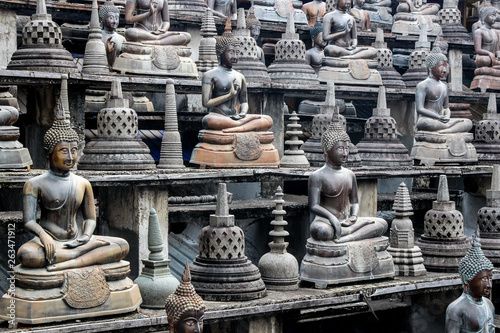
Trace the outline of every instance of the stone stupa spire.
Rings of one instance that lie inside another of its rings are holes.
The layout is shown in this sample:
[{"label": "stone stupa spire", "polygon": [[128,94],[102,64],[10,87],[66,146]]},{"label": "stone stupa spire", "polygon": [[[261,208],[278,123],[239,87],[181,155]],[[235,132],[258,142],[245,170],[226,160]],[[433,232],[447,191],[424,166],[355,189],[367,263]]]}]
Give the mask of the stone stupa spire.
[{"label": "stone stupa spire", "polygon": [[424,23],[420,31],[419,40],[415,44],[415,50],[410,54],[409,61],[409,67],[407,71],[402,75],[402,78],[405,83],[407,88],[414,88],[419,83],[427,78],[428,74],[427,69],[425,65],[425,59],[429,53],[431,44],[428,40],[427,35],[427,25]]},{"label": "stone stupa spire", "polygon": [[97,0],[93,0],[92,3],[91,20],[90,18],[88,40],[86,44],[84,57],[82,69],[82,73],[93,74],[109,73],[109,68],[106,53],[106,48],[102,39],[102,34],[99,19]]},{"label": "stone stupa spire", "polygon": [[475,140],[473,143],[476,149],[478,156],[478,161],[487,164],[496,164],[500,163],[500,115],[497,111],[497,97],[495,93],[490,93],[487,109],[487,112],[483,114],[483,119],[478,122],[475,127]]},{"label": "stone stupa spire", "polygon": [[280,161],[280,167],[302,167],[306,168],[310,166],[310,164],[305,155],[303,150],[300,149],[304,142],[298,138],[303,135],[301,128],[302,127],[299,123],[300,118],[299,118],[294,110],[289,119],[289,123],[287,125],[287,129],[286,133],[289,137],[289,139],[285,141],[285,144],[289,146],[289,149],[285,150],[284,154]]},{"label": "stone stupa spire", "polygon": [[212,11],[208,8],[206,8],[202,21],[202,25],[201,27],[200,34],[202,38],[200,42],[198,61],[196,61],[196,64],[200,73],[203,73],[218,66],[218,63],[216,51],[215,47],[216,43],[215,37],[217,34],[215,23]]}]

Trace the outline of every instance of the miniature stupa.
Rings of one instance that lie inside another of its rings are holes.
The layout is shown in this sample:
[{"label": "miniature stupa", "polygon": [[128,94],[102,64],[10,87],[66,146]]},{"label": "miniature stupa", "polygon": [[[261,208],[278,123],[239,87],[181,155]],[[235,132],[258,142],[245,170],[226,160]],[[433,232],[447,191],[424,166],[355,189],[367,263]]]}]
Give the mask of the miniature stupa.
[{"label": "miniature stupa", "polygon": [[216,45],[216,41],[215,36],[217,36],[217,32],[213,15],[212,11],[206,7],[202,22],[200,33],[202,37],[199,48],[198,53],[198,61],[196,61],[197,68],[200,74],[218,66],[218,62],[215,45]]},{"label": "miniature stupa", "polygon": [[99,19],[97,0],[92,0],[92,6],[91,17],[89,25],[89,31],[88,40],[86,44],[84,58],[83,60],[82,73],[92,74],[109,73],[109,68],[106,53],[106,47],[102,39],[102,34]]},{"label": "miniature stupa", "polygon": [[491,189],[486,191],[486,206],[481,208],[478,212],[477,219],[480,231],[482,247],[485,255],[492,261],[495,266],[500,266],[500,238],[497,237],[500,233],[500,164],[494,164],[491,182]]},{"label": "miniature stupa", "polygon": [[405,83],[407,88],[414,88],[417,84],[426,79],[428,75],[428,71],[425,64],[425,60],[430,51],[430,47],[431,45],[427,37],[427,25],[424,24],[420,32],[419,36],[419,40],[415,43],[415,47],[414,51],[410,54],[409,59],[409,67],[407,71],[402,75],[402,78]]},{"label": "miniature stupa", "polygon": [[287,125],[287,129],[288,129],[286,133],[289,137],[289,139],[285,141],[285,145],[288,145],[289,149],[286,149],[283,156],[280,161],[280,166],[285,167],[309,167],[310,164],[305,155],[303,150],[299,149],[304,142],[298,138],[304,133],[301,130],[301,125],[298,123],[300,119],[294,110],[289,119],[290,122]]},{"label": "miniature stupa", "polygon": [[387,43],[384,40],[384,33],[381,28],[377,28],[376,39],[372,46],[377,49],[377,60],[378,62],[377,69],[381,76],[383,85],[388,88],[405,88],[406,86],[404,82],[400,73],[394,69],[393,64],[393,54],[391,50],[387,47]]},{"label": "miniature stupa", "polygon": [[478,162],[488,164],[500,163],[500,114],[497,113],[497,101],[496,94],[491,93],[489,97],[487,112],[483,114],[483,119],[478,122],[475,127],[475,140],[473,144],[476,150],[478,157]]}]

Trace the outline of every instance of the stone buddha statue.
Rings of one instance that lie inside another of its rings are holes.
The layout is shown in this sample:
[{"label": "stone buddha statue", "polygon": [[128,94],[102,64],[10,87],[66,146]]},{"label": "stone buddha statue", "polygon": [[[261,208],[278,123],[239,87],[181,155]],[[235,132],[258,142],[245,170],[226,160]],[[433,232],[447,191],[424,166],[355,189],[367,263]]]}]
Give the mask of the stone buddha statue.
[{"label": "stone buddha statue", "polygon": [[416,126],[415,143],[411,155],[425,164],[456,162],[466,163],[478,161],[475,149],[471,143],[473,136],[468,132],[472,127],[471,120],[464,118],[451,118],[451,112],[449,108],[448,93],[448,85],[441,80],[446,78],[448,63],[447,58],[438,48],[434,48],[426,57],[425,63],[430,75],[425,80],[417,84],[415,96],[417,119]]},{"label": "stone buddha statue", "polygon": [[495,333],[495,309],[493,304],[489,298],[492,287],[492,275],[493,265],[489,259],[484,256],[479,240],[479,231],[478,229],[472,242],[472,246],[459,264],[459,272],[463,285],[463,292],[461,296],[447,307],[446,316],[445,333],[472,332],[491,333]]},{"label": "stone buddha statue", "polygon": [[106,52],[109,66],[112,67],[114,63],[117,56],[121,53],[122,45],[126,41],[125,37],[119,34],[116,30],[119,24],[120,10],[116,7],[112,1],[108,0],[100,7],[99,12],[99,18],[101,22],[102,32],[102,40],[106,47]]},{"label": "stone buddha statue", "polygon": [[260,38],[261,27],[261,23],[256,17],[254,11],[254,7],[252,6],[249,10],[248,17],[247,15],[246,22],[246,28],[250,30],[251,37],[253,37],[258,44],[257,47],[257,57],[261,62],[265,64],[265,55],[259,43],[260,43],[259,36]]},{"label": "stone buddha statue", "polygon": [[[259,163],[258,161],[261,157],[273,166],[276,150],[272,145],[273,137],[272,132],[266,132],[274,125],[271,116],[259,114],[248,114],[249,109],[246,78],[241,74],[232,68],[238,61],[239,54],[238,50],[239,42],[231,32],[231,24],[228,17],[225,33],[216,40],[216,51],[219,63],[218,67],[204,73],[202,80],[202,105],[208,109],[208,114],[203,117],[202,124],[205,132],[200,132],[199,138],[206,143],[211,142],[218,145],[228,141],[238,143],[235,153],[236,157],[240,151],[239,159],[248,161],[250,163]],[[203,142],[193,150],[192,163],[207,165],[204,156]],[[227,162],[213,161],[216,165],[223,166]],[[262,151],[261,143],[269,144],[266,148]],[[228,163],[236,165],[240,162],[236,160]],[[250,150],[239,150],[245,146]],[[257,136],[252,133],[260,132]],[[219,153],[226,154],[220,151],[212,153]],[[234,136],[235,133],[243,134]],[[217,130],[217,134],[212,133]],[[270,160],[266,160],[269,156]]]},{"label": "stone buddha statue", "polygon": [[391,5],[391,0],[366,0],[366,1],[361,8],[365,9],[370,17],[370,21],[377,24],[381,25],[386,25],[389,30],[393,21]]},{"label": "stone buddha statue", "polygon": [[312,47],[306,51],[306,60],[309,65],[314,69],[317,74],[321,68],[324,55],[324,49],[327,44],[323,39],[323,25],[320,21],[316,21],[315,25],[310,29],[310,34],[312,42]]},{"label": "stone buddha statue", "polygon": [[122,44],[122,53],[116,60],[113,69],[125,73],[160,75],[167,75],[198,77],[195,63],[189,57],[192,51],[186,46],[191,40],[191,34],[181,31],[169,31],[170,25],[168,0],[131,0],[126,2],[125,13],[125,22],[134,25],[126,30],[125,37],[127,42]]},{"label": "stone buddha statue", "polygon": [[326,14],[323,18],[323,40],[328,43],[324,50],[325,58],[323,61],[323,68],[319,74],[320,81],[335,81],[336,84],[346,84],[381,85],[381,77],[376,70],[377,64],[376,58],[377,54],[377,50],[371,47],[362,47],[358,46],[356,19],[349,13],[351,4],[349,0],[338,0],[336,9],[332,12]]},{"label": "stone buddha statue", "polygon": [[[350,139],[339,121],[334,120],[323,135],[321,140],[326,162],[323,167],[315,171],[310,175],[308,185],[308,202],[311,222],[310,229],[311,238],[307,240],[306,249],[307,253],[302,262],[301,269],[301,280],[314,282],[318,287],[325,287],[329,284],[334,284],[375,278],[390,277],[394,276],[394,264],[391,257],[385,250],[388,244],[388,237],[382,237],[388,227],[387,222],[381,218],[371,217],[360,217],[357,182],[354,172],[341,166],[348,161]],[[368,260],[363,263],[360,262],[362,255]]]},{"label": "stone buddha statue", "polygon": [[[293,13],[294,18],[294,22],[298,24],[307,24],[309,23],[305,12],[302,10],[303,4],[301,0],[254,0],[252,1],[255,12],[256,17],[261,21],[282,22],[286,22],[289,12]],[[316,2],[322,2],[320,1],[313,1]]]},{"label": "stone buddha statue", "polygon": [[[71,168],[76,164],[79,136],[62,120],[56,120],[52,128],[48,130],[44,138],[44,147],[49,158],[49,171],[42,175],[33,178],[27,181],[23,190],[23,206],[24,228],[36,237],[21,246],[18,252],[18,260],[24,267],[39,268],[45,267],[49,271],[54,271],[117,262],[124,258],[129,253],[129,244],[123,239],[119,238],[93,235],[96,224],[96,217],[92,187],[88,180],[70,173]],[[82,230],[78,230],[76,217],[79,210],[84,218]],[[38,223],[36,218],[37,204],[41,210],[41,215]]]},{"label": "stone buddha statue", "polygon": [[[122,259],[129,253],[129,244],[123,238],[93,235],[96,225],[96,213],[92,188],[89,181],[70,172],[77,160],[78,135],[64,119],[64,112],[60,107],[57,118],[44,137],[44,146],[51,165],[46,173],[29,179],[25,184],[23,191],[23,217],[25,230],[36,236],[18,249],[18,259],[20,264],[13,268],[16,279],[16,292],[14,296],[4,296],[0,301],[3,310],[8,307],[2,302],[15,303],[19,322],[33,324],[122,313],[134,311],[142,301],[138,287],[127,277],[130,270],[130,264]],[[40,218],[37,220],[37,207],[40,207]]]},{"label": "stone buddha statue", "polygon": [[207,4],[209,8],[213,10],[215,16],[216,15],[217,16],[227,18],[225,17],[230,17],[231,20],[236,20],[237,18],[237,0],[207,0]]},{"label": "stone buddha statue", "polygon": [[488,89],[497,90],[500,86],[500,49],[499,34],[498,30],[494,29],[492,25],[496,22],[498,15],[498,11],[495,7],[485,6],[479,12],[479,18],[482,25],[473,32],[474,47],[476,54],[475,60],[477,68],[474,72],[475,76],[471,84],[471,89],[478,89],[485,93]]},{"label": "stone buddha statue", "polygon": [[365,0],[354,0],[353,2],[353,6],[350,11],[350,13],[355,19],[358,31],[370,31],[371,27],[371,23],[369,14],[368,13],[363,7],[365,3]]},{"label": "stone buddha statue", "polygon": [[313,26],[326,14],[326,5],[324,1],[322,0],[314,0],[308,3],[307,3],[302,6],[302,10],[306,15],[308,20],[308,24],[309,26]]},{"label": "stone buddha statue", "polygon": [[405,35],[418,35],[425,24],[426,24],[428,36],[438,36],[441,32],[441,28],[439,24],[439,18],[437,15],[441,6],[435,3],[427,3],[427,0],[398,0],[399,4],[396,10],[396,14],[394,17],[394,23],[392,29],[393,33]]},{"label": "stone buddha statue", "polygon": [[191,283],[191,276],[188,263],[186,265],[182,276],[182,280],[175,292],[170,295],[166,300],[165,304],[165,308],[167,315],[170,330],[168,331],[171,333],[179,333],[190,332],[203,333],[203,323],[205,308],[204,301],[196,292],[194,287]]}]

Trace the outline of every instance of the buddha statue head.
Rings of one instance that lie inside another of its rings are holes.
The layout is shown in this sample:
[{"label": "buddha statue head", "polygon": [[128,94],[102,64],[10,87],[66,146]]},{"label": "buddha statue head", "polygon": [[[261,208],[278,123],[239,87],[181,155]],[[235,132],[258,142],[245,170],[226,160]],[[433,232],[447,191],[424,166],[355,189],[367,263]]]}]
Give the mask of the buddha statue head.
[{"label": "buddha statue head", "polygon": [[[76,162],[76,156],[79,140],[79,135],[70,127],[69,123],[64,120],[64,113],[60,104],[59,106],[59,110],[52,126],[46,133],[44,137],[44,148],[50,163],[51,169],[54,167],[61,167],[71,169]],[[70,152],[71,160],[65,159],[63,161],[62,150],[66,150]]]},{"label": "buddha statue head", "polygon": [[175,292],[170,295],[166,300],[165,305],[168,321],[170,329],[170,333],[176,333],[193,332],[202,333],[203,329],[203,320],[205,308],[203,300],[196,292],[191,282],[191,276],[188,263],[187,263],[180,283]]},{"label": "buddha statue head", "polygon": [[478,15],[480,20],[483,25],[485,25],[485,23],[489,26],[493,25],[495,23],[497,15],[497,10],[495,7],[489,6],[485,6],[480,9],[480,10]]},{"label": "buddha statue head", "polygon": [[321,143],[325,156],[326,163],[333,166],[340,166],[347,162],[348,157],[349,153],[349,147],[350,139],[348,135],[345,131],[342,125],[339,121],[332,121],[327,130],[323,134],[321,138]]},{"label": "buddha statue head", "polygon": [[471,247],[465,256],[459,263],[459,274],[462,280],[464,288],[464,292],[475,299],[479,299],[490,294],[491,290],[491,284],[493,265],[489,259],[485,257],[481,248],[479,236],[479,229],[477,229],[476,233],[473,237]]},{"label": "buddha statue head", "polygon": [[119,24],[120,10],[116,7],[112,1],[108,0],[100,7],[99,12],[99,18],[101,23],[101,27],[105,30],[110,32],[115,31]]},{"label": "buddha statue head", "polygon": [[246,28],[250,30],[251,37],[252,37],[256,40],[259,38],[260,34],[261,27],[261,23],[257,18],[254,13],[254,7],[252,6],[249,11],[248,15],[246,19]]},{"label": "buddha statue head", "polygon": [[232,68],[232,66],[238,62],[239,57],[239,53],[238,49],[240,42],[236,39],[231,31],[231,22],[228,18],[226,25],[224,33],[216,39],[216,43],[215,47],[217,56],[219,60],[219,64],[225,67]]},{"label": "buddha statue head", "polygon": [[325,41],[324,43],[322,31],[323,33],[323,24],[318,20],[317,20],[314,26],[311,28],[310,32],[311,40],[312,38],[313,45],[320,47],[324,47],[326,46],[326,42]]},{"label": "buddha statue head", "polygon": [[439,80],[446,77],[447,73],[448,60],[446,56],[442,53],[440,48],[436,47],[426,56],[425,60],[425,64],[430,76],[432,76]]}]

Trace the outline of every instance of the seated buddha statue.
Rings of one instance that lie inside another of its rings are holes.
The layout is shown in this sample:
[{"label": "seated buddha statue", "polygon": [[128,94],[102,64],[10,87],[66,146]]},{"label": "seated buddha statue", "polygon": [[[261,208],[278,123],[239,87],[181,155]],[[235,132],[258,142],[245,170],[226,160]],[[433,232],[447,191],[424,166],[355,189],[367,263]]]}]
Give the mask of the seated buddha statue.
[{"label": "seated buddha statue", "polygon": [[425,0],[398,0],[399,4],[396,10],[396,14],[394,17],[394,24],[392,28],[393,33],[405,35],[419,35],[422,28],[426,23],[428,36],[437,36],[442,31],[439,22],[439,18],[437,15],[441,5],[434,3],[429,3]]},{"label": "seated buddha statue", "polygon": [[[376,69],[377,65],[377,50],[372,47],[365,47],[358,46],[356,20],[350,13],[350,0],[338,0],[336,9],[332,12],[326,14],[323,18],[323,40],[329,44],[324,48],[323,68],[319,71],[319,77],[320,81],[335,81],[336,84],[350,84],[371,85],[382,84],[380,75]],[[336,72],[333,76],[329,75],[329,71]]]},{"label": "seated buddha statue", "polygon": [[246,28],[251,31],[250,32],[252,38],[253,37],[258,45],[257,46],[257,57],[261,62],[265,64],[265,55],[262,48],[261,49],[260,43],[261,23],[256,17],[254,11],[254,7],[252,6],[249,10],[246,20]]},{"label": "seated buddha statue", "polygon": [[479,242],[479,229],[472,242],[472,245],[466,255],[459,263],[459,272],[463,285],[463,291],[462,295],[447,307],[446,314],[445,332],[449,333],[472,332],[495,333],[495,309],[493,304],[489,298],[492,290],[492,275],[493,265],[489,259],[484,255]]},{"label": "seated buddha statue", "polygon": [[499,31],[492,27],[495,23],[498,17],[498,10],[490,6],[484,6],[479,12],[479,17],[481,24],[473,33],[474,46],[476,54],[475,60],[477,68],[474,72],[475,76],[471,84],[471,89],[479,89],[484,92],[489,89],[496,90],[500,87],[500,52]]},{"label": "seated buddha statue", "polygon": [[312,48],[306,51],[306,60],[309,65],[314,69],[317,74],[321,68],[324,55],[324,49],[326,45],[323,39],[323,26],[320,21],[316,21],[315,25],[310,29],[310,34],[312,42]]},{"label": "seated buddha statue", "polygon": [[370,21],[382,24],[392,25],[393,19],[392,15],[391,0],[366,0],[366,1],[361,8],[365,9],[370,17]]},{"label": "seated buddha statue", "polygon": [[183,32],[172,32],[168,31],[170,27],[168,4],[167,0],[134,0],[126,2],[125,13],[125,19],[128,24],[134,24],[133,28],[128,28],[125,33],[125,37],[127,41],[136,42],[152,45],[186,45],[190,42],[191,38],[190,34]]},{"label": "seated buddha statue", "polygon": [[237,1],[235,0],[208,0],[207,3],[208,7],[213,11],[214,15],[225,18],[230,16],[231,20],[237,20]]},{"label": "seated buddha statue", "polygon": [[370,31],[371,27],[371,23],[369,14],[368,13],[363,7],[365,3],[365,0],[356,0],[352,3],[355,5],[351,8],[350,13],[355,19],[358,31]]},{"label": "seated buddha statue", "polygon": [[117,56],[121,53],[122,45],[126,41],[125,37],[116,32],[117,27],[118,29],[119,22],[120,10],[116,7],[112,1],[108,0],[100,7],[99,12],[99,17],[101,22],[102,30],[102,40],[106,47],[106,52],[109,66],[112,67],[114,63]]},{"label": "seated buddha statue", "polygon": [[[394,264],[391,256],[386,252],[388,237],[382,237],[387,230],[388,224],[384,219],[373,217],[360,217],[360,210],[356,177],[352,171],[342,166],[348,161],[350,139],[339,121],[332,121],[320,140],[325,156],[325,165],[311,174],[308,183],[308,202],[310,217],[310,237],[307,241],[306,248],[306,254],[301,265],[301,279],[315,283],[317,287],[325,287],[330,284],[386,277],[392,277],[394,273]],[[361,257],[366,258],[367,262],[361,263]]]},{"label": "seated buddha statue", "polygon": [[468,163],[477,161],[477,155],[475,149],[471,143],[473,137],[471,133],[467,133],[473,126],[471,120],[464,118],[451,118],[451,112],[449,108],[448,87],[442,80],[446,79],[448,64],[447,58],[438,48],[434,48],[426,57],[425,63],[430,75],[425,80],[417,84],[415,95],[417,118],[415,140],[416,142],[412,150],[412,156],[425,164],[442,163]]},{"label": "seated buddha statue", "polygon": [[306,14],[308,21],[308,25],[310,26],[314,26],[326,13],[326,5],[324,1],[320,0],[314,0],[308,3],[307,3],[302,6],[302,11]]},{"label": "seated buddha statue", "polygon": [[125,7],[125,20],[127,24],[134,24],[125,30],[126,43],[122,43],[121,53],[113,65],[113,69],[122,73],[145,74],[154,75],[198,77],[198,73],[195,63],[190,59],[191,51],[187,46],[191,39],[191,34],[181,31],[169,31],[170,25],[168,0],[128,0]]},{"label": "seated buddha statue", "polygon": [[[92,188],[88,180],[70,173],[71,168],[75,165],[77,158],[79,136],[62,120],[56,120],[52,128],[48,130],[44,138],[44,147],[49,158],[49,170],[42,175],[34,177],[26,182],[23,191],[23,216],[25,229],[36,237],[21,246],[18,252],[18,259],[22,266],[34,268],[45,268],[49,271],[56,271],[95,265],[117,262],[124,258],[129,252],[129,246],[126,240],[120,238],[94,235],[94,230],[96,226],[96,215]],[[76,218],[79,211],[84,218],[82,230],[78,229]],[[40,220],[36,219],[37,205],[40,205]]]},{"label": "seated buddha statue", "polygon": [[[44,147],[49,160],[49,169],[46,173],[29,179],[25,184],[23,190],[23,211],[24,229],[35,237],[19,248],[17,255],[20,264],[12,268],[16,281],[16,293],[5,295],[0,299],[0,307],[7,310],[7,303],[16,303],[16,320],[21,323],[36,324],[56,321],[86,318],[135,311],[142,301],[138,286],[127,277],[130,270],[130,264],[123,260],[129,251],[129,244],[123,238],[95,235],[96,221],[96,213],[93,190],[89,181],[70,172],[77,161],[79,136],[64,119],[64,112],[60,106],[56,121],[44,136]],[[0,310],[0,319],[4,315]],[[37,219],[37,209],[40,215]]]},{"label": "seated buddha statue", "polygon": [[[202,105],[208,109],[208,114],[203,117],[202,124],[205,131],[200,133],[199,138],[206,143],[218,144],[228,141],[237,143],[235,154],[251,154],[247,156],[240,155],[239,159],[247,159],[253,163],[260,158],[267,158],[262,151],[261,143],[267,143],[270,156],[274,159],[275,149],[272,145],[273,137],[272,132],[266,132],[274,125],[271,116],[258,114],[248,114],[249,108],[247,92],[247,84],[244,76],[232,67],[238,62],[239,52],[239,42],[231,32],[230,20],[228,19],[225,32],[216,40],[216,51],[219,63],[218,67],[204,73],[202,79]],[[192,159],[193,163],[206,165],[202,156],[204,152],[202,142],[194,149]],[[238,148],[244,146],[248,148],[245,153]],[[251,133],[260,133],[252,136]]]},{"label": "seated buddha statue", "polygon": [[[261,21],[282,22],[286,22],[288,14],[291,10],[294,14],[294,20],[296,24],[310,24],[306,15],[307,14],[303,9],[303,4],[301,0],[252,0],[252,4],[254,8],[256,17]],[[314,0],[315,5],[311,3],[311,6],[319,5],[320,7],[322,1]],[[315,20],[316,15],[311,19]],[[311,12],[315,10],[312,7]],[[322,14],[324,16],[324,9]]]}]

